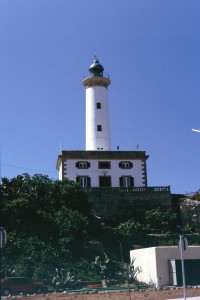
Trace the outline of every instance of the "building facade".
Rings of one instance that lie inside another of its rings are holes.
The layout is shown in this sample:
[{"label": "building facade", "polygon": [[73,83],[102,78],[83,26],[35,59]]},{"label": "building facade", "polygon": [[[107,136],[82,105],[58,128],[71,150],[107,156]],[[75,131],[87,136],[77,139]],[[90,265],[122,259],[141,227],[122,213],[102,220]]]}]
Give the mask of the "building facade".
[{"label": "building facade", "polygon": [[143,187],[147,186],[147,182],[146,161],[148,157],[144,151],[62,151],[62,154],[58,156],[57,167],[59,171],[59,179],[62,180],[67,178],[75,181],[83,187]]}]

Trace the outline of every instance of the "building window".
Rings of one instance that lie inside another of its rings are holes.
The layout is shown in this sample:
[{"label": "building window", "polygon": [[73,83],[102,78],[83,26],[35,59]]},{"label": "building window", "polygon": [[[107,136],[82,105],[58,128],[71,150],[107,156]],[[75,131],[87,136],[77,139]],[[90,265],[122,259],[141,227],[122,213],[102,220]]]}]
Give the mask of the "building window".
[{"label": "building window", "polygon": [[97,131],[100,131],[98,132],[102,131],[102,125],[97,125]]},{"label": "building window", "polygon": [[77,176],[76,178],[76,182],[83,188],[90,187],[91,185],[91,181],[90,177],[86,176]]},{"label": "building window", "polygon": [[134,180],[132,176],[121,176],[120,179],[120,187],[129,187],[134,186]]},{"label": "building window", "polygon": [[101,103],[99,102],[96,103],[96,108],[99,109],[101,109]]},{"label": "building window", "polygon": [[86,161],[80,161],[76,162],[76,167],[79,169],[86,169],[90,168],[90,163]]},{"label": "building window", "polygon": [[119,167],[122,169],[131,169],[133,167],[133,163],[129,161],[123,161],[119,163]]},{"label": "building window", "polygon": [[111,163],[108,161],[100,161],[98,164],[98,168],[101,169],[111,169]]}]

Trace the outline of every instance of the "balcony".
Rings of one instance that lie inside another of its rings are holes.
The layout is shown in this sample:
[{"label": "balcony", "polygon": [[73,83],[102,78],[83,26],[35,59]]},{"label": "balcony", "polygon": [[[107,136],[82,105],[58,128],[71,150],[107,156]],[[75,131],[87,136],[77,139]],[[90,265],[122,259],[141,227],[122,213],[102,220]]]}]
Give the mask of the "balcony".
[{"label": "balcony", "polygon": [[170,193],[170,186],[158,186],[154,187],[91,187],[86,189],[90,192],[94,192],[97,191],[97,192],[101,191],[110,192],[119,192],[144,193]]}]

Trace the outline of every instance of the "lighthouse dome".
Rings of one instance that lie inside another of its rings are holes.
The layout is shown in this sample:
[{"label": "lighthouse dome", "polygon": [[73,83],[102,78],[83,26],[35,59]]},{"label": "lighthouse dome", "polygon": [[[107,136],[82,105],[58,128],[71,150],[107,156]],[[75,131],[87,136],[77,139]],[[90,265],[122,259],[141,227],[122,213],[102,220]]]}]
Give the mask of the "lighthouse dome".
[{"label": "lighthouse dome", "polygon": [[93,63],[90,67],[89,69],[91,76],[98,76],[96,77],[100,76],[103,76],[104,67],[100,64],[98,59],[96,58],[95,58]]}]

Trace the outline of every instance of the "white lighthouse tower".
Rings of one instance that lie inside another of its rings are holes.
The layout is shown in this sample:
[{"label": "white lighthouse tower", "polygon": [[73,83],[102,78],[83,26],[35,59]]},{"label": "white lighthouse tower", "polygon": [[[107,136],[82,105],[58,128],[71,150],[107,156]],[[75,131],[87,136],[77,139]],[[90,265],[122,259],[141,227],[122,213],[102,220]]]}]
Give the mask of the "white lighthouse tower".
[{"label": "white lighthouse tower", "polygon": [[109,120],[108,97],[108,87],[111,82],[108,77],[105,77],[103,73],[104,69],[95,56],[93,64],[89,68],[90,75],[82,81],[83,84],[86,88],[86,150],[92,150],[96,151],[100,150],[107,151],[111,150],[110,131]]}]

